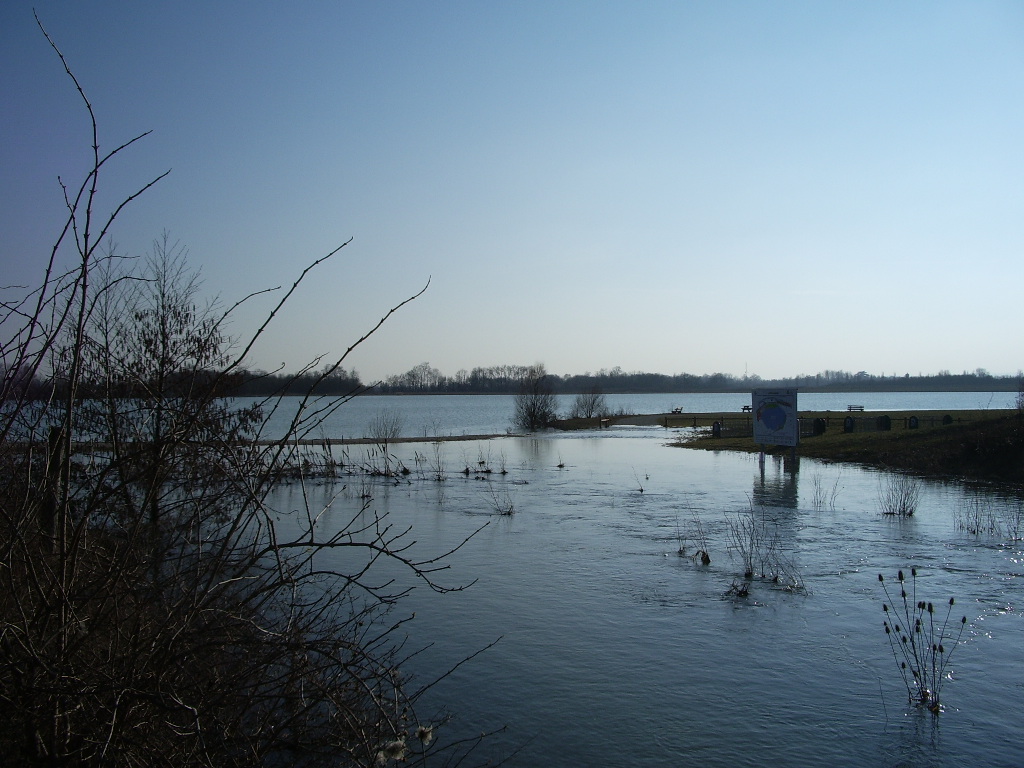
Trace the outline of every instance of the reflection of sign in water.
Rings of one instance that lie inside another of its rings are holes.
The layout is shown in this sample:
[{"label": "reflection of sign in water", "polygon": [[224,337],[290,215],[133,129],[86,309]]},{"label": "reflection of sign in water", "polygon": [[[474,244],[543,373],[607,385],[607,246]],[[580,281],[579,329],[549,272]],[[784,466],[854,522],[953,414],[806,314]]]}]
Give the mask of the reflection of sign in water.
[{"label": "reflection of sign in water", "polygon": [[768,444],[794,446],[798,443],[799,435],[797,412],[797,389],[780,389],[778,390],[755,390],[752,394],[752,408],[754,415],[754,441],[759,444]]}]

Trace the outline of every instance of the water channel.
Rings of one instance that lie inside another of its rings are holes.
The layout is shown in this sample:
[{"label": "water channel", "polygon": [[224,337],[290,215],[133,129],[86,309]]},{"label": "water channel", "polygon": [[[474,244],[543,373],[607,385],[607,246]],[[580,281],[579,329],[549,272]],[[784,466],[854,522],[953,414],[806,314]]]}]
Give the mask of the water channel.
[{"label": "water channel", "polygon": [[[481,747],[495,760],[515,754],[514,766],[764,766],[1015,766],[1024,765],[1020,710],[1024,689],[1024,501],[1011,491],[956,482],[922,481],[918,512],[907,520],[881,515],[878,497],[885,473],[803,459],[794,464],[751,455],[672,448],[673,430],[628,427],[610,431],[393,446],[410,475],[373,483],[371,509],[399,528],[410,525],[420,556],[441,553],[476,531],[439,578],[448,585],[475,583],[464,591],[441,595],[417,587],[396,610],[417,616],[410,624],[410,644],[426,647],[405,668],[420,681],[429,680],[496,639],[500,642],[436,684],[418,713],[421,718],[455,717],[445,728],[450,737],[508,727]],[[910,706],[883,629],[881,573],[889,580],[915,566],[919,597],[945,606],[950,596],[968,621],[942,689],[941,716]],[[742,518],[760,520],[772,533],[787,578],[751,581],[747,595],[735,594],[744,569],[730,533]],[[313,507],[331,505],[322,525],[342,525],[358,507],[365,481],[354,477],[306,488]],[[298,509],[305,501],[294,486],[277,498],[283,510]],[[416,398],[384,398],[412,413]],[[347,446],[348,460],[358,462],[366,446]],[[706,547],[709,565],[691,555]]]}]

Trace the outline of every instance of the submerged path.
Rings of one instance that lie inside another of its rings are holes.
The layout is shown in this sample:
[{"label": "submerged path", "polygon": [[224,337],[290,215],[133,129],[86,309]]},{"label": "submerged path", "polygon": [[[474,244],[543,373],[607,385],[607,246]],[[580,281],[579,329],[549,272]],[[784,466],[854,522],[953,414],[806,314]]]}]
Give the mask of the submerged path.
[{"label": "submerged path", "polygon": [[[463,435],[413,436],[390,438],[385,440],[373,438],[314,438],[292,439],[285,441],[289,444],[302,446],[347,445],[372,445],[410,443],[425,443],[486,440],[520,435],[513,433],[493,433],[495,434]],[[263,446],[276,445],[281,440],[256,440],[253,444]]]},{"label": "submerged path", "polygon": [[[1016,409],[985,410],[845,411],[800,411],[801,435],[796,452],[799,456],[837,462],[849,462],[947,477],[977,477],[1024,485],[1024,414]],[[609,427],[662,427],[672,447],[749,452],[762,450],[752,439],[753,414],[748,411],[724,412],[678,412],[611,416],[604,418],[558,420],[553,424],[555,436],[560,431],[591,430],[598,434]],[[383,440],[375,438],[302,438],[285,441],[294,446],[384,445],[489,440],[506,437],[523,437],[523,433],[405,436]],[[75,443],[74,451],[108,451],[114,448],[107,443]],[[250,443],[259,446],[275,445],[281,441],[265,439]],[[792,449],[770,446],[767,451],[787,452]]]}]

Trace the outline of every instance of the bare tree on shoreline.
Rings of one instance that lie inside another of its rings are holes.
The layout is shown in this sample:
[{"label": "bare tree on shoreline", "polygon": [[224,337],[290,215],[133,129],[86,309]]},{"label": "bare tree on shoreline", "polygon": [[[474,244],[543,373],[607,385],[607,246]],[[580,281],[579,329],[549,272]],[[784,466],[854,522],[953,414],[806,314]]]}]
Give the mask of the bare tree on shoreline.
[{"label": "bare tree on shoreline", "polygon": [[588,391],[577,394],[567,418],[580,418],[589,419],[603,417],[608,414],[609,410],[606,399],[599,387],[592,387]]},{"label": "bare tree on shoreline", "polygon": [[513,424],[516,429],[530,432],[545,428],[553,423],[557,418],[557,398],[554,392],[550,378],[542,364],[537,364],[528,369],[521,382],[519,391],[515,398],[515,412],[513,418]]},{"label": "bare tree on shoreline", "polygon": [[[78,188],[61,183],[68,215],[35,288],[0,304],[2,376],[0,432],[0,742],[7,765],[377,765],[411,757],[459,761],[480,741],[444,742],[442,723],[417,718],[416,706],[431,682],[410,691],[402,674],[404,619],[388,613],[408,589],[378,570],[396,565],[435,592],[462,588],[442,582],[450,552],[418,557],[407,534],[365,506],[339,527],[325,527],[322,510],[308,504],[297,513],[275,509],[273,494],[298,443],[345,400],[304,397],[286,435],[272,441],[259,440],[280,399],[271,396],[241,411],[222,398],[249,351],[307,276],[349,243],[310,263],[246,342],[230,339],[225,327],[245,298],[225,308],[200,302],[193,275],[181,251],[165,237],[140,270],[101,246],[125,206],[167,174],[151,179],[123,198],[105,220],[95,214],[100,173],[145,133],[102,155],[93,108],[60,51],[39,25],[81,97],[92,125],[92,166]],[[340,368],[351,352],[420,292],[393,307],[334,361],[314,360],[303,372],[325,380]],[[23,383],[47,372],[55,384],[46,400],[31,399]],[[86,440],[102,441],[104,448],[85,452],[79,447]]]}]

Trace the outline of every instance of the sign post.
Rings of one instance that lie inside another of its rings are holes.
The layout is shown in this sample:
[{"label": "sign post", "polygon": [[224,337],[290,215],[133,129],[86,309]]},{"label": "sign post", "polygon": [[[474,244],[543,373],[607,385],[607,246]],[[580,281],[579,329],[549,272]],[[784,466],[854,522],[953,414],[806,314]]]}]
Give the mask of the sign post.
[{"label": "sign post", "polygon": [[795,447],[799,441],[799,430],[797,404],[797,389],[775,389],[753,390],[752,395],[752,410],[754,415],[753,434],[755,443],[762,445],[781,445]]}]

